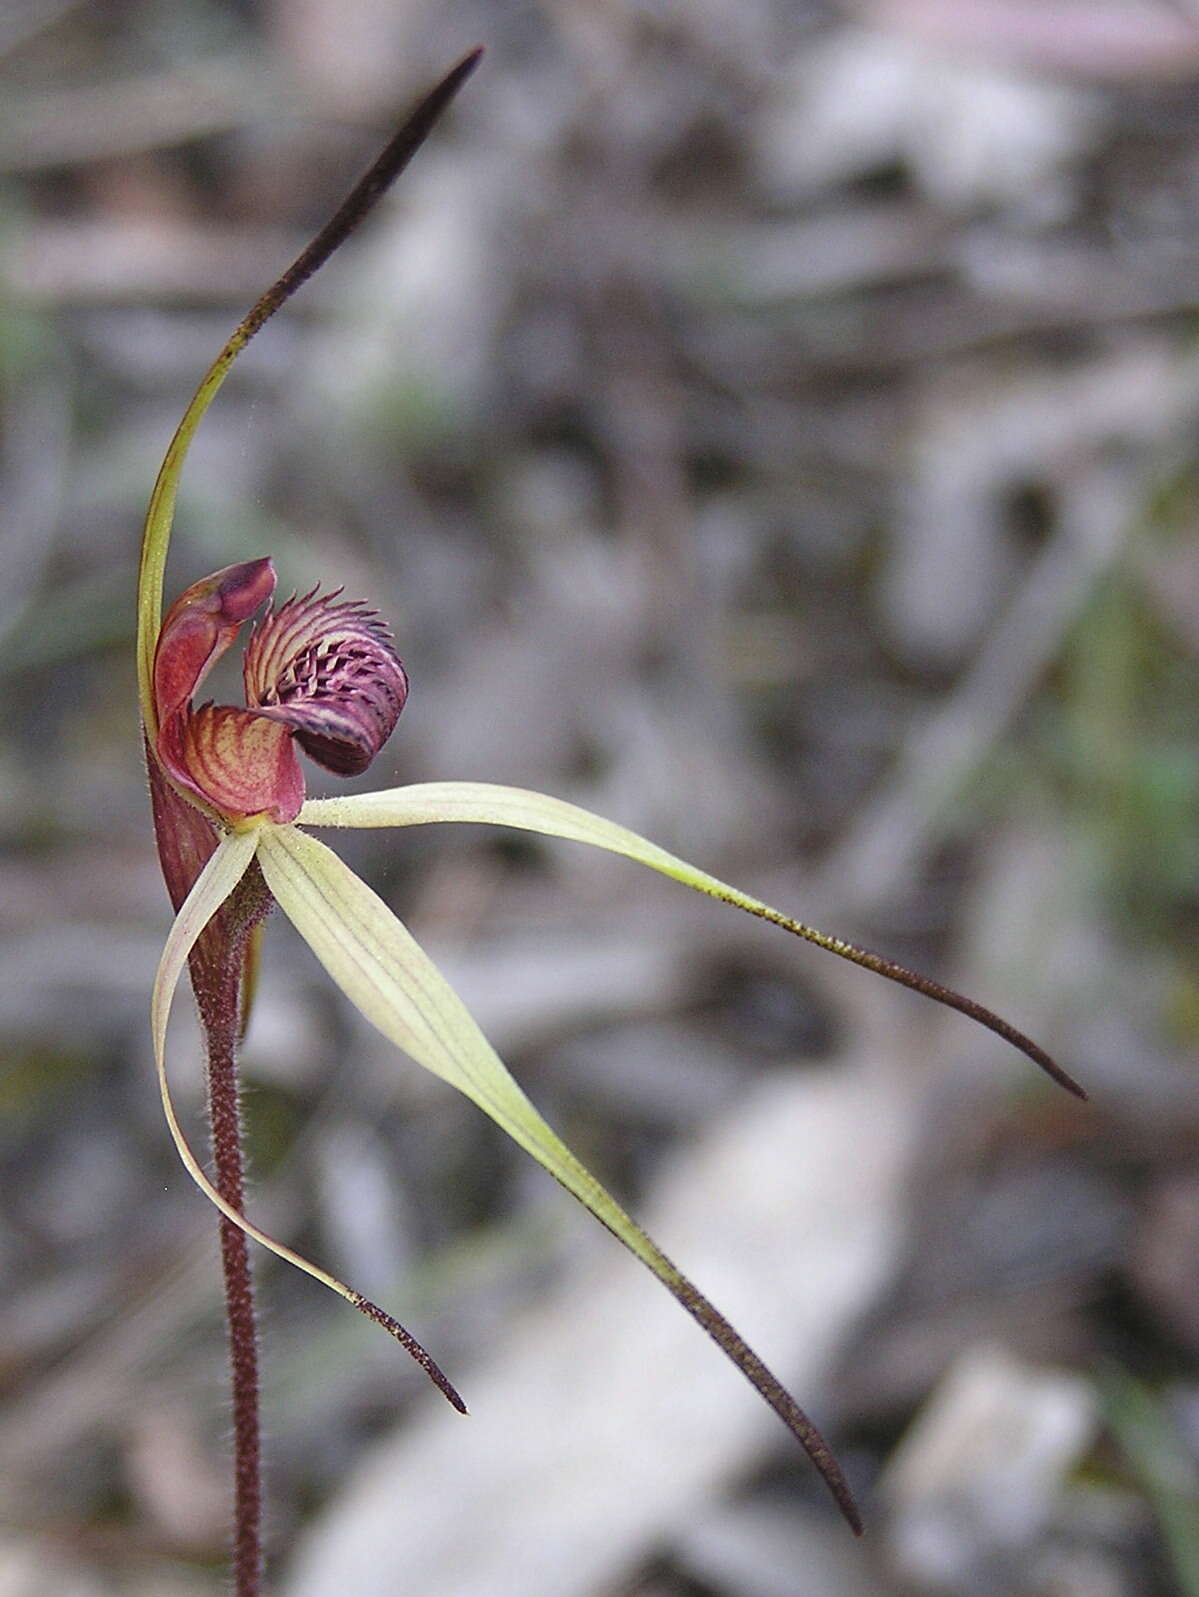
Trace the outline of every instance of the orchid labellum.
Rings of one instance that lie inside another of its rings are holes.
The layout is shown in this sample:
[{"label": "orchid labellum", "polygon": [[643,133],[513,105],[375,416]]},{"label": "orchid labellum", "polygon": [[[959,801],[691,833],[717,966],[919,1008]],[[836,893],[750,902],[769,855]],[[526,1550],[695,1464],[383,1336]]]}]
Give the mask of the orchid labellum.
[{"label": "orchid labellum", "polygon": [[230,824],[260,814],[281,825],[296,819],[304,800],[304,779],[295,748],[297,742],[314,761],[340,776],[363,772],[393,730],[407,695],[407,678],[385,627],[365,605],[320,597],[317,589],[265,616],[254,631],[244,659],[245,708],[192,703],[193,696],[215,661],[227,650],[242,625],[272,596],[276,579],[270,559],[259,559],[228,567],[193,585],[175,602],[162,623],[154,659],[153,686],[158,728],[155,752],[164,772],[181,790]]},{"label": "orchid labellum", "polygon": [[[391,733],[404,706],[409,684],[386,627],[365,605],[315,591],[270,609],[276,578],[270,559],[248,559],[190,585],[161,617],[163,576],[180,472],[194,431],[240,349],[299,284],[323,263],[400,171],[479,59],[475,51],[421,104],[326,229],[240,325],[200,385],[167,453],[147,516],[138,597],[140,695],[160,859],[177,913],[160,961],[152,1001],[153,1039],[164,1109],[189,1174],[220,1211],[233,1366],[237,1480],[236,1580],[239,1597],[260,1590],[256,1336],[245,1238],[249,1236],[334,1289],[402,1341],[459,1409],[462,1399],[418,1343],[382,1309],[258,1229],[244,1213],[234,1056],[248,1008],[261,923],[274,904],[288,917],[349,1001],[402,1052],[465,1094],[550,1172],[656,1275],[748,1378],[808,1451],[853,1529],[860,1528],[857,1508],[830,1449],[793,1399],[720,1313],[643,1232],[549,1127],[510,1074],[453,991],[387,904],[312,833],[314,829],[404,827],[433,822],[482,822],[587,844],[627,858],[964,1012],[1010,1041],[1072,1092],[1081,1090],[1038,1046],[981,1006],[862,948],[814,930],[694,867],[620,826],[543,794],[482,783],[430,783],[353,796],[306,799],[300,751],[336,776],[363,772]],[[188,1144],[173,1107],[166,1069],[167,1025],[173,994],[188,965],[207,1044],[216,1180],[211,1180]],[[245,627],[244,707],[194,702],[207,673]]]}]

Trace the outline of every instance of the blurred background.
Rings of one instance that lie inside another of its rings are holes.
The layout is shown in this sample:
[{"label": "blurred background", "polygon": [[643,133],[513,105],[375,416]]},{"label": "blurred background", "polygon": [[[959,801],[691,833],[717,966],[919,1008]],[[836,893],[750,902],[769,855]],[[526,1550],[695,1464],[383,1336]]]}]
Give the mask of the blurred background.
[{"label": "blurred background", "polygon": [[[233,560],[273,553],[284,591],[340,583],[392,619],[414,689],[368,784],[465,777],[537,787],[595,808],[793,912],[954,982],[1041,1039],[1092,1091],[1081,1106],[969,1022],[609,856],[467,827],[349,837],[344,850],[428,945],[543,1111],[795,1389],[843,1457],[869,1524],[856,1544],[786,1433],[656,1284],[469,1105],[393,1052],[339,1003],[305,948],[274,923],[244,1068],[257,1219],[391,1307],[437,1355],[473,1408],[459,1420],[388,1340],[307,1279],[261,1260],[272,1586],[285,1597],[864,1597],[864,1593],[1112,1597],[1199,1595],[1199,1101],[1194,1082],[1199,1015],[1199,545],[1195,542],[1199,387],[1199,19],[1181,0],[440,0],[8,0],[0,16],[0,1104],[0,1270],[0,1595],[203,1597],[226,1590],[227,1422],[214,1218],[175,1163],[151,1076],[146,997],[169,916],[152,846],[135,716],[132,596],[140,517],[164,447],[194,385],[238,317],[326,217],[414,96],[476,42],[489,54],[456,108],[370,225],[249,349],[203,427],[186,472],[167,592]],[[199,1041],[182,1016],[173,1067],[189,1117],[200,1112]]]}]

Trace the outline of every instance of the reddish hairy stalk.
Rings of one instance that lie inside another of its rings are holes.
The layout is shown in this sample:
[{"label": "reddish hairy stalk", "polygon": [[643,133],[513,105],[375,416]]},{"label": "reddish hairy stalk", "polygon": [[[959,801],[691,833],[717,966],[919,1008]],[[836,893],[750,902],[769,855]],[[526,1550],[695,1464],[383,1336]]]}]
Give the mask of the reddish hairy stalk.
[{"label": "reddish hairy stalk", "polygon": [[[253,868],[198,941],[188,965],[205,1041],[208,1110],[217,1189],[240,1213],[244,1204],[244,1168],[236,1055],[242,1012],[242,979],[248,940],[272,903],[257,868]],[[237,1597],[260,1597],[262,1572],[261,1524],[262,1508],[259,1364],[252,1276],[246,1235],[222,1216],[220,1238],[231,1376],[234,1449],[234,1590]],[[147,757],[152,805],[161,861],[169,892],[176,910],[217,843],[213,825],[169,786],[151,755]]]},{"label": "reddish hairy stalk", "polygon": [[[259,1365],[253,1289],[247,1236],[222,1215],[220,1232],[231,1376],[234,1449],[234,1589],[237,1597],[260,1597],[262,1569],[261,1520],[262,1506]],[[208,1105],[217,1188],[239,1212],[243,1205],[244,1182],[239,1095],[235,1049],[239,1020],[239,988],[245,933],[211,991],[195,989],[206,1041]]]}]

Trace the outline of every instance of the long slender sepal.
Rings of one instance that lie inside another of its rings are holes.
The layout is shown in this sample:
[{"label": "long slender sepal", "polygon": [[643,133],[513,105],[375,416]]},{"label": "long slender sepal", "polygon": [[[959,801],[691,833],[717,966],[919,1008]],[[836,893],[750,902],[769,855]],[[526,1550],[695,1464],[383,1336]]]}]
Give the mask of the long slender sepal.
[{"label": "long slender sepal", "polygon": [[458,1411],[467,1412],[462,1398],[425,1349],[392,1316],[324,1270],[258,1228],[227,1201],[209,1179],[182,1130],[172,1098],[166,1066],[167,1029],[173,996],[191,950],[210,920],[244,877],[259,847],[259,830],[251,828],[224,835],[181,907],[164,946],[153,988],[151,1014],[156,1068],[164,1112],[178,1155],[195,1184],[216,1208],[239,1229],[281,1259],[292,1264],[338,1294],[365,1315],[388,1330],[424,1370]]},{"label": "long slender sepal", "polygon": [[659,1278],[759,1391],[808,1452],[852,1528],[860,1532],[860,1518],[846,1482],[825,1440],[767,1367],[726,1320],[632,1220],[540,1116],[486,1040],[462,1002],[389,907],[325,845],[295,828],[264,826],[257,856],[268,889],[328,972],[366,1019],[412,1058],[468,1096],[562,1184]]},{"label": "long slender sepal", "polygon": [[473,822],[506,826],[585,843],[624,856],[688,886],[767,921],[823,949],[964,1014],[1010,1043],[1065,1089],[1084,1100],[1087,1092],[1037,1043],[989,1009],[962,994],[877,953],[797,921],[761,901],[700,870],[627,829],[565,801],[531,791],[485,783],[447,782],[422,784],[358,795],[306,801],[296,818],[299,826],[384,827],[440,822]]},{"label": "long slender sepal", "polygon": [[481,59],[481,48],[465,56],[416,106],[370,170],[361,179],[333,217],[296,260],[258,300],[227,341],[199,385],[169,445],[152,492],[144,528],[138,584],[137,619],[137,663],[142,721],[153,745],[158,730],[153,695],[153,664],[160,623],[164,574],[181,472],[196,430],[239,353],[266,322],[306,280],[314,274],[368,214],[406,166]]}]

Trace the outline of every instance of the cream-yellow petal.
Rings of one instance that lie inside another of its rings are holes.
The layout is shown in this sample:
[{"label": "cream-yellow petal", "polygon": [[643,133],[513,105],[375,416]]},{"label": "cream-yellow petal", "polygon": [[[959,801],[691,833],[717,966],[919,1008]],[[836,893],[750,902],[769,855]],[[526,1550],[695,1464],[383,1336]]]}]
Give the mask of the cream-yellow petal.
[{"label": "cream-yellow petal", "polygon": [[443,782],[414,785],[371,793],[306,801],[296,819],[298,826],[371,828],[445,822],[470,822],[507,826],[583,843],[616,853],[775,925],[827,951],[960,1012],[1003,1038],[1074,1095],[1085,1100],[1086,1092],[1041,1046],[987,1007],[880,954],[800,922],[694,866],[623,827],[572,804],[532,791],[485,783]]},{"label": "cream-yellow petal", "polygon": [[502,1063],[459,998],[389,907],[324,844],[295,828],[264,827],[257,856],[269,890],[335,982],[373,1025],[417,1062],[463,1092],[536,1159],[656,1275],[754,1385],[809,1453],[850,1524],[858,1530],[861,1523],[848,1486],[825,1440],[767,1367],[718,1311],[642,1231],[545,1122]]}]

